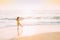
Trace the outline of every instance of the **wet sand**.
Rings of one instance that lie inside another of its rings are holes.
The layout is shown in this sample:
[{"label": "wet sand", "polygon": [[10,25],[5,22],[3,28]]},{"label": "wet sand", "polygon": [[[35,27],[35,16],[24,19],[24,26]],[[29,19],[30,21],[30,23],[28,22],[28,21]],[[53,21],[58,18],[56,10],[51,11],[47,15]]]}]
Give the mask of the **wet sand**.
[{"label": "wet sand", "polygon": [[[36,25],[34,26],[25,26],[22,28],[23,32],[22,33],[22,39],[20,40],[60,40],[60,25]],[[12,26],[10,26],[6,28],[0,28],[0,40],[18,40],[16,39],[17,35],[17,27],[13,26],[15,27]]]},{"label": "wet sand", "polygon": [[[21,40],[60,40],[60,32],[50,32],[48,33],[42,33],[30,36],[22,37]],[[17,40],[17,38],[11,38],[13,39],[9,39],[12,40]]]}]

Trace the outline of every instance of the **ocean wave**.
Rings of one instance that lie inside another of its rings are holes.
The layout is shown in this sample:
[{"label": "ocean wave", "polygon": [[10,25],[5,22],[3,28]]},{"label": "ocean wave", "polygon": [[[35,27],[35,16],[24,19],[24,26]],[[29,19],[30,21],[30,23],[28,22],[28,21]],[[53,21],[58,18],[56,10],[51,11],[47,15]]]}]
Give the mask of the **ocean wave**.
[{"label": "ocean wave", "polygon": [[[43,17],[45,16],[40,17],[42,16],[34,17],[29,17],[31,16],[27,17],[20,17],[20,20],[29,19],[49,19],[60,20],[60,16],[49,16]],[[16,18],[0,18],[0,20],[16,20]]]},{"label": "ocean wave", "polygon": [[[22,24],[22,26],[31,26],[42,25],[60,25],[60,22],[39,22],[41,23],[29,24]],[[17,27],[17,25],[13,24],[6,24],[8,25],[0,26],[0,28],[4,28],[13,27]]]}]

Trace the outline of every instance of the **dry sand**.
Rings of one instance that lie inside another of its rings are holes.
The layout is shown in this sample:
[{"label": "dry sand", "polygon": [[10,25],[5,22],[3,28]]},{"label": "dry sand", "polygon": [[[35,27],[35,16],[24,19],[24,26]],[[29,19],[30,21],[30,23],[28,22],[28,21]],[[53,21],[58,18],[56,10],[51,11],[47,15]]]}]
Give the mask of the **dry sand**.
[{"label": "dry sand", "polygon": [[[60,40],[60,32],[49,32],[51,33],[47,33],[37,34],[32,36],[22,37],[21,40]],[[9,39],[12,40],[17,40],[17,38],[11,38],[13,39]]]}]

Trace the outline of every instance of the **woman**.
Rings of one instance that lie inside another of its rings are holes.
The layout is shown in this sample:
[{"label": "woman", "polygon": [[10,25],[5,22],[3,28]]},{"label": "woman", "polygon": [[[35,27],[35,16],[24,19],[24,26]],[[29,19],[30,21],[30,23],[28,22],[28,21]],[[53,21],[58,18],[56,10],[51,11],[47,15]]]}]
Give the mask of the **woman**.
[{"label": "woman", "polygon": [[17,17],[16,22],[17,20],[17,26],[21,26],[20,19],[20,17]]},{"label": "woman", "polygon": [[18,40],[20,40],[20,37],[22,32],[20,34],[20,31],[22,31],[21,28],[20,27],[21,25],[20,21],[20,17],[17,17],[16,22],[17,20],[17,31],[18,35],[17,33],[18,37]]}]

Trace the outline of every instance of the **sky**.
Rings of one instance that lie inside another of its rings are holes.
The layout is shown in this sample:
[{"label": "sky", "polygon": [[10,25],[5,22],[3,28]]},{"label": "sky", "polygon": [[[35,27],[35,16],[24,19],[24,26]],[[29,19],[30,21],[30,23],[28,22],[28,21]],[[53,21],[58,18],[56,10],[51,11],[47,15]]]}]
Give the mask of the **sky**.
[{"label": "sky", "polygon": [[[25,16],[26,13],[28,16],[31,15],[33,16],[32,12],[33,14],[35,11],[33,13],[32,10],[59,10],[60,10],[60,0],[0,0],[0,14],[1,18],[3,15],[5,17],[6,15],[6,17],[14,15],[14,17],[17,16],[21,16],[21,15]],[[38,12],[39,11],[37,11],[37,12]]]},{"label": "sky", "polygon": [[6,0],[1,0],[3,1],[0,0],[0,10],[8,10],[6,9],[13,10],[11,9],[16,10],[16,9],[23,10],[29,9],[34,10],[50,10],[48,9],[53,10],[60,10],[59,6],[60,8],[60,1],[58,0],[8,0],[10,1]]}]

